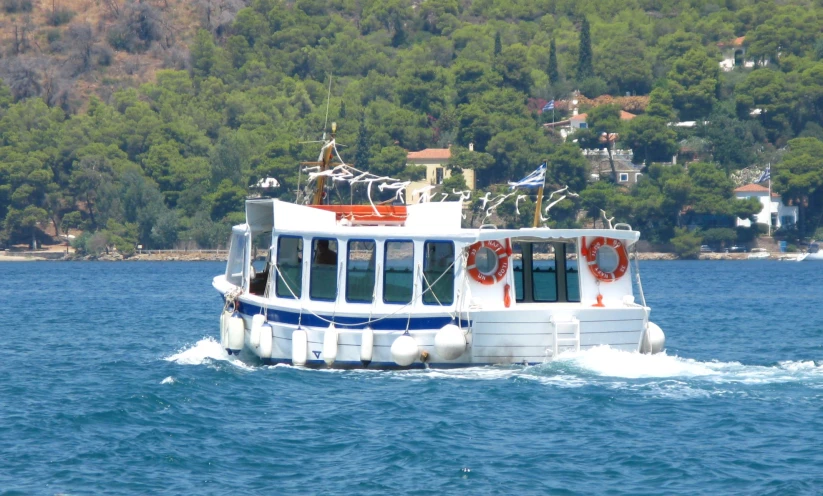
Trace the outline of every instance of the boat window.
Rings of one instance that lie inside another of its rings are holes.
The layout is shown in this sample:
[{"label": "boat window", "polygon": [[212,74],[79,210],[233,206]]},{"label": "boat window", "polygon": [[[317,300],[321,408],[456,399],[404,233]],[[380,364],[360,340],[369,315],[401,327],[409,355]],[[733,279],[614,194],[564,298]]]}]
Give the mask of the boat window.
[{"label": "boat window", "polygon": [[230,248],[227,264],[226,273],[226,281],[240,287],[243,283],[243,272],[245,263],[246,249],[246,238],[244,232],[233,232],[231,237]]},{"label": "boat window", "polygon": [[454,243],[450,241],[427,241],[424,245],[425,251],[423,287],[425,291],[423,295],[423,303],[449,305],[454,302]]},{"label": "boat window", "polygon": [[558,300],[557,293],[557,269],[555,257],[555,247],[550,243],[532,243],[532,260],[533,300],[537,302],[554,302]]},{"label": "boat window", "polygon": [[292,292],[299,299],[302,293],[302,265],[303,239],[299,237],[287,236],[280,236],[278,240],[277,263],[279,271],[276,286],[276,293],[278,297],[287,298],[293,298]]},{"label": "boat window", "polygon": [[350,302],[369,303],[373,301],[375,281],[375,268],[376,246],[374,240],[349,240],[347,247],[346,299]]},{"label": "boat window", "polygon": [[314,300],[335,300],[337,295],[337,269],[338,271],[337,261],[338,245],[337,240],[326,238],[314,238],[312,242],[312,259],[310,275],[310,298]]},{"label": "boat window", "polygon": [[515,297],[516,301],[524,301],[525,297],[524,290],[524,279],[523,262],[524,258],[523,247],[521,243],[516,242],[512,244],[512,262],[515,287]]},{"label": "boat window", "polygon": [[566,295],[566,300],[570,302],[580,302],[580,286],[579,267],[577,249],[575,243],[565,244],[566,259],[565,263],[566,285],[567,294]]},{"label": "boat window", "polygon": [[414,247],[412,241],[386,241],[385,246],[384,276],[383,283],[383,298],[385,303],[397,303],[404,304],[412,301],[414,285]]},{"label": "boat window", "polygon": [[255,233],[253,240],[251,258],[251,269],[249,287],[249,293],[257,295],[264,295],[268,284],[269,277],[271,232]]}]

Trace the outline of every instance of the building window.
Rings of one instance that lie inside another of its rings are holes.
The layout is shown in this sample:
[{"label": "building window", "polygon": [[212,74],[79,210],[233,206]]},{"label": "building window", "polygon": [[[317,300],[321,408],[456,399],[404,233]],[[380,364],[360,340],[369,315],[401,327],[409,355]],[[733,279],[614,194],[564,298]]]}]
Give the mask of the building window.
[{"label": "building window", "polygon": [[302,265],[303,239],[299,237],[287,236],[279,236],[278,241],[277,261],[278,269],[278,276],[276,284],[276,293],[278,297],[286,298],[301,297],[302,283]]},{"label": "building window", "polygon": [[413,296],[414,286],[414,245],[412,241],[386,241],[385,246],[383,288],[383,298],[385,303],[405,304],[411,302]]},{"label": "building window", "polygon": [[586,129],[588,127],[586,122],[581,122],[579,126],[580,129]]},{"label": "building window", "polygon": [[332,301],[336,299],[337,291],[337,261],[338,245],[336,240],[325,238],[316,238],[312,240],[312,258],[310,276],[310,298],[314,300],[321,300]]},{"label": "building window", "polygon": [[424,277],[423,286],[424,290],[423,299],[423,304],[436,304],[449,305],[454,302],[454,243],[450,241],[429,241],[425,243]]},{"label": "building window", "polygon": [[445,171],[443,167],[437,167],[435,170],[435,184],[439,185],[443,183],[444,177],[444,173]]},{"label": "building window", "polygon": [[371,303],[374,295],[375,277],[375,267],[376,245],[373,240],[351,240],[348,242],[347,255],[346,298],[348,302],[363,303]]},{"label": "building window", "polygon": [[641,175],[642,177],[642,173],[636,173],[635,176],[635,182],[638,182],[640,177]]},{"label": "building window", "polygon": [[629,178],[628,173],[619,173],[619,182],[628,182]]}]

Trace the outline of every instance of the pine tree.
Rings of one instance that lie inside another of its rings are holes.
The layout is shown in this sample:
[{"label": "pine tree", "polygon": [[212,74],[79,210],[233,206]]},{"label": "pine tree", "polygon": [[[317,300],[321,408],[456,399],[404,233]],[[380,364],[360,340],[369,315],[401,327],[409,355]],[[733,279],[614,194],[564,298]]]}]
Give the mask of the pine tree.
[{"label": "pine tree", "polygon": [[494,43],[494,56],[496,56],[500,54],[502,50],[502,45],[501,36],[499,32],[497,32],[495,36]]},{"label": "pine tree", "polygon": [[553,37],[550,44],[550,49],[548,71],[548,75],[549,79],[552,84],[556,84],[559,80],[559,72],[557,63],[556,50],[556,45]]},{"label": "pine tree", "polygon": [[577,81],[579,82],[591,77],[594,75],[593,69],[591,41],[590,36],[590,28],[589,23],[586,17],[583,17],[581,25],[579,56],[577,68]]},{"label": "pine tree", "polygon": [[366,126],[365,112],[361,119],[357,137],[356,150],[354,158],[354,166],[361,170],[366,171],[368,170],[370,159],[371,159],[368,141],[368,134]]}]

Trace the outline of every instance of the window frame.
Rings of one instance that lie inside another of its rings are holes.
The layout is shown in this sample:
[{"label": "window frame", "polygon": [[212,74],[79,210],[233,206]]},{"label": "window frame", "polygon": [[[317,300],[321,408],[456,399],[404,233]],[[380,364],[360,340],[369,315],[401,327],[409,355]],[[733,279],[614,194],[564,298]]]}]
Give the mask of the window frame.
[{"label": "window frame", "polygon": [[[382,285],[381,292],[381,300],[383,304],[392,305],[408,305],[415,301],[415,282],[416,277],[415,272],[415,256],[416,258],[415,241],[412,239],[407,239],[399,238],[397,239],[386,239],[382,241],[383,247],[383,264],[381,281]],[[388,272],[387,262],[388,252],[387,245],[390,243],[402,243],[400,242],[410,243],[412,246],[412,291],[411,298],[406,302],[394,302],[386,300],[386,279]]]},{"label": "window frame", "polygon": [[[314,301],[318,301],[333,302],[337,300],[339,296],[339,287],[340,283],[339,278],[340,252],[340,242],[338,238],[320,237],[311,237],[310,249],[311,259],[309,263],[309,300]],[[331,298],[326,298],[314,297],[312,294],[314,278],[314,270],[315,264],[314,259],[315,255],[315,242],[320,241],[321,240],[333,241],[337,244],[336,259],[336,263],[334,264],[335,272],[334,276],[335,284],[335,296]]]},{"label": "window frame", "polygon": [[[451,299],[448,303],[440,304],[436,301],[434,301],[427,303],[425,300],[425,296],[421,296],[421,302],[425,305],[443,306],[444,307],[453,305],[456,299],[455,296],[455,292],[456,288],[454,283],[456,270],[456,265],[455,261],[457,256],[455,244],[453,240],[425,240],[423,243],[423,259],[422,270],[424,274],[426,271],[426,265],[428,258],[428,245],[431,243],[437,243],[450,244],[452,249],[452,265],[451,269],[452,279],[452,286]],[[429,288],[423,288],[422,285],[425,281],[421,281],[421,287],[424,292]]]},{"label": "window frame", "polygon": [[[346,240],[346,252],[345,283],[345,293],[344,298],[347,303],[360,304],[372,304],[376,301],[376,297],[369,301],[355,300],[349,299],[348,290],[348,286],[349,274],[348,270],[349,258],[349,253],[351,252],[350,245],[353,242],[372,242],[374,245],[374,251],[375,263],[377,260],[378,248],[379,244],[376,239],[354,238]],[[378,284],[377,273],[377,267],[375,264],[374,270],[372,295],[376,292]],[[338,254],[338,260],[339,258],[339,252]]]},{"label": "window frame", "polygon": [[629,173],[621,172],[622,173],[618,173],[618,182],[629,182]]},{"label": "window frame", "polygon": [[[305,240],[302,236],[292,235],[278,235],[276,246],[277,277],[275,283],[275,291],[274,293],[277,298],[281,298],[289,300],[303,300],[303,294],[303,260],[305,256]],[[282,239],[296,239],[301,241],[302,245],[299,251],[300,256],[298,265],[300,272],[299,291],[295,291],[297,297],[292,296],[291,292],[282,274],[282,266],[280,262],[281,247],[280,243]],[[288,295],[281,295],[279,291],[279,286],[282,280]]]}]

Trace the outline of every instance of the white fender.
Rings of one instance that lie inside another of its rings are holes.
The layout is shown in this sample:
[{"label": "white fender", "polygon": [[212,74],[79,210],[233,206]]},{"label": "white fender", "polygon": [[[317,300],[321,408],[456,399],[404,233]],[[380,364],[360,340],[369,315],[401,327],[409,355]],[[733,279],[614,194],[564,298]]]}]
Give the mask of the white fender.
[{"label": "white fender", "polygon": [[266,359],[271,358],[273,351],[273,329],[269,324],[265,324],[260,327],[259,336],[259,345],[257,351],[257,355],[261,358]]},{"label": "white fender", "polygon": [[333,364],[336,358],[338,349],[338,332],[333,324],[324,332],[323,353],[324,362],[329,366]]},{"label": "white fender", "polygon": [[434,343],[435,351],[438,356],[446,360],[454,360],[461,356],[466,351],[467,343],[464,332],[457,326],[453,324],[448,324],[435,334]]},{"label": "white fender", "polygon": [[648,322],[646,334],[644,341],[641,345],[641,353],[649,353],[653,354],[661,352],[665,346],[665,334],[659,326],[652,322]]},{"label": "white fender", "polygon": [[227,319],[231,314],[227,311],[222,311],[220,318],[220,342],[221,348],[226,349],[228,348],[228,344]]},{"label": "white fender", "polygon": [[251,348],[256,351],[260,344],[260,335],[262,326],[266,323],[266,317],[261,314],[257,314],[253,316],[252,321],[250,332],[250,338],[249,340]]},{"label": "white fender", "polygon": [[306,331],[302,329],[297,329],[292,334],[292,363],[296,366],[303,366],[306,364],[308,351],[307,346],[307,335]]},{"label": "white fender", "polygon": [[234,314],[228,318],[227,330],[228,339],[227,348],[231,354],[232,353],[238,354],[242,349],[244,345],[245,329],[243,320],[238,314]]},{"label": "white fender", "polygon": [[391,354],[392,358],[399,366],[404,367],[411,365],[419,356],[419,348],[414,338],[407,334],[404,334],[397,338],[393,343],[391,347]]},{"label": "white fender", "polygon": [[361,362],[368,363],[372,361],[373,356],[374,334],[373,330],[369,327],[366,327],[361,334],[361,339],[360,358]]}]

